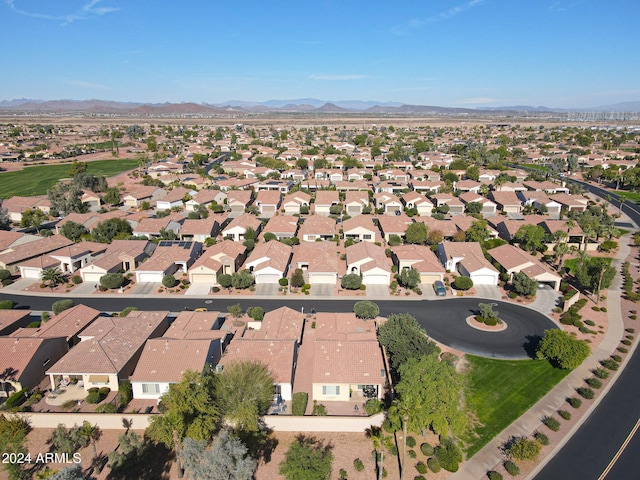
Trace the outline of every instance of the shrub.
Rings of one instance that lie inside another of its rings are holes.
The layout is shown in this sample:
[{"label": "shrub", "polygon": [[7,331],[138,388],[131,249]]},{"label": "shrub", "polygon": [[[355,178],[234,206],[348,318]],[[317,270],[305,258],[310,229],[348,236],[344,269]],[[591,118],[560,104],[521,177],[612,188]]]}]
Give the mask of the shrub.
[{"label": "shrub", "polygon": [[576,389],[577,393],[587,400],[593,399],[595,394],[594,395],[594,391],[590,388],[586,387],[580,387]]},{"label": "shrub", "polygon": [[221,287],[224,288],[228,288],[230,287],[232,283],[232,279],[231,275],[227,274],[222,274],[217,276],[217,280]]},{"label": "shrub", "polygon": [[422,475],[417,475],[416,477],[415,475],[413,480],[427,480],[425,479],[427,478]]},{"label": "shrub", "polygon": [[92,404],[98,404],[101,400],[99,393],[95,392],[92,392],[87,395],[86,399],[85,399],[87,403]]},{"label": "shrub", "polygon": [[[409,457],[413,459],[417,458],[417,452],[416,454],[415,450],[409,450],[408,453]],[[424,473],[426,472],[421,472]]]},{"label": "shrub", "polygon": [[384,407],[384,403],[380,400],[373,398],[366,401],[364,408],[365,412],[369,415],[374,415],[382,411]]},{"label": "shrub", "polygon": [[345,289],[354,290],[358,290],[362,283],[361,277],[356,274],[350,274],[343,276],[341,283],[341,287]]},{"label": "shrub", "polygon": [[458,276],[454,281],[454,287],[455,289],[464,291],[469,290],[472,286],[473,288],[473,282],[471,278],[463,276]]},{"label": "shrub", "polygon": [[488,326],[496,326],[498,321],[498,319],[496,318],[488,318],[483,322]]},{"label": "shrub", "polygon": [[43,311],[41,314],[41,323],[45,323],[50,319],[50,315],[48,311]]},{"label": "shrub", "polygon": [[0,281],[8,279],[11,277],[11,273],[9,270],[5,269],[0,269]]},{"label": "shrub", "polygon": [[548,416],[543,419],[543,424],[553,431],[558,431],[560,428],[560,423],[556,418],[551,416]]},{"label": "shrub", "polygon": [[27,389],[22,389],[22,390],[15,392],[9,396],[5,403],[6,410],[10,410],[15,408],[22,404],[27,398],[26,393],[27,395]]},{"label": "shrub", "polygon": [[427,465],[430,470],[434,473],[438,473],[441,469],[441,467],[440,463],[438,459],[434,457],[427,459]]},{"label": "shrub", "polygon": [[415,467],[417,471],[421,474],[425,474],[428,472],[428,468],[426,464],[425,463],[420,461],[420,462],[417,463]]},{"label": "shrub", "polygon": [[587,379],[586,378],[586,383],[591,387],[595,389],[600,389],[602,386],[602,381],[594,377],[592,377]]},{"label": "shrub", "polygon": [[601,362],[601,365],[605,368],[609,370],[615,371],[619,369],[619,365],[618,363],[611,359],[606,359]]},{"label": "shrub", "polygon": [[63,299],[65,300],[60,300],[53,303],[52,306],[52,310],[55,316],[63,311],[68,309],[74,306],[74,304],[73,300],[67,299]]},{"label": "shrub", "polygon": [[451,438],[443,438],[441,441],[439,446],[435,448],[435,455],[438,459],[441,467],[450,472],[455,472],[459,469],[459,464],[462,460],[462,454],[460,450]]},{"label": "shrub", "polygon": [[110,403],[100,405],[95,409],[95,413],[102,413],[106,414],[117,413],[117,409],[118,410],[116,406]]},{"label": "shrub", "polygon": [[590,352],[590,348],[587,343],[576,339],[572,337],[565,331],[558,329],[546,330],[544,336],[540,342],[536,354],[540,358],[546,358],[555,366],[563,369],[567,369],[571,370],[579,366],[588,356]]},{"label": "shrub", "polygon": [[257,321],[262,321],[264,317],[265,312],[263,307],[257,306],[252,306],[254,307],[249,307],[247,310],[247,315],[251,318]]},{"label": "shrub", "polygon": [[581,404],[582,404],[582,400],[576,397],[571,397],[567,399],[567,401],[570,406],[576,409],[580,408]]},{"label": "shrub", "polygon": [[125,379],[119,386],[117,397],[117,405],[118,409],[122,411],[129,403],[133,398],[131,381]]},{"label": "shrub", "polygon": [[109,387],[100,387],[98,391],[99,395],[104,398],[107,396],[110,392],[111,391]]},{"label": "shrub", "polygon": [[567,421],[571,419],[571,414],[569,411],[563,410],[558,410],[558,415],[565,420],[567,420]]},{"label": "shrub", "polygon": [[123,275],[119,273],[111,273],[103,275],[100,279],[100,285],[107,289],[116,289],[121,287],[124,283],[125,279]]},{"label": "shrub", "polygon": [[503,480],[503,475],[496,471],[489,471],[487,474],[488,479],[491,480]]},{"label": "shrub", "polygon": [[592,372],[597,378],[603,379],[607,379],[609,375],[609,372],[606,370],[602,368],[595,368],[597,369],[593,369]]},{"label": "shrub", "polygon": [[72,282],[77,285],[83,283],[82,277],[79,275],[74,275],[72,278]]},{"label": "shrub", "polygon": [[280,278],[278,282],[279,282],[279,285],[283,287],[288,286],[288,282],[289,283],[287,278]]},{"label": "shrub", "polygon": [[35,321],[30,323],[27,325],[27,328],[39,328],[41,323],[39,321]]},{"label": "shrub", "polygon": [[622,353],[628,353],[628,349],[623,347],[618,347],[616,350]]},{"label": "shrub", "polygon": [[511,476],[515,476],[519,475],[520,471],[519,467],[513,462],[509,460],[507,460],[503,465],[505,469]]},{"label": "shrub", "polygon": [[15,305],[14,301],[12,300],[3,300],[1,301],[0,302],[0,310],[4,310],[13,309],[13,308]]},{"label": "shrub", "polygon": [[535,460],[538,456],[542,447],[542,446],[539,442],[523,437],[519,437],[512,441],[508,448],[508,452],[512,459],[523,461]]},{"label": "shrub", "polygon": [[372,319],[377,317],[380,311],[378,306],[376,303],[369,301],[359,301],[354,304],[353,311],[356,317],[364,319]]},{"label": "shrub", "polygon": [[549,440],[548,436],[543,433],[539,432],[534,433],[534,437],[540,444],[544,446],[549,445]]},{"label": "shrub", "polygon": [[432,445],[426,442],[420,445],[420,449],[423,455],[427,457],[431,457],[434,453],[434,449]]},{"label": "shrub", "polygon": [[591,320],[586,320],[583,322],[587,325],[591,326],[595,326],[595,322]]},{"label": "shrub", "polygon": [[305,392],[298,392],[293,395],[292,402],[292,415],[297,416],[303,416],[306,410],[308,399],[308,394]]},{"label": "shrub", "polygon": [[[406,445],[410,448],[411,448],[415,447],[416,443],[416,441],[414,437],[410,436],[408,436],[406,440]],[[420,472],[423,473],[425,472]]]},{"label": "shrub", "polygon": [[174,276],[170,274],[163,276],[162,283],[166,288],[172,288],[175,286],[177,282]]},{"label": "shrub", "polygon": [[354,469],[358,472],[360,472],[364,470],[364,465],[362,461],[358,458],[356,458],[353,463],[354,467]]},{"label": "shrub", "polygon": [[234,288],[239,289],[245,289],[251,287],[255,282],[253,275],[247,270],[242,270],[242,271],[231,274],[231,284]]},{"label": "shrub", "polygon": [[630,346],[632,344],[631,340],[626,339],[622,339],[624,340],[621,340],[621,343],[625,345]]},{"label": "shrub", "polygon": [[622,357],[618,355],[611,355],[611,359],[618,363],[621,363],[622,361]]}]

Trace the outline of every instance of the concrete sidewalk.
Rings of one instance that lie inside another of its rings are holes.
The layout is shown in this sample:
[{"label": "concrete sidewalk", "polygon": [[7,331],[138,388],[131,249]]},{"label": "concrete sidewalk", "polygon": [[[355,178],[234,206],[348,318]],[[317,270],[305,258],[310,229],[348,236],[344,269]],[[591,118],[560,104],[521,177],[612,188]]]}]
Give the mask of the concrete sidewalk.
[{"label": "concrete sidewalk", "polygon": [[[624,327],[621,309],[621,287],[622,283],[621,266],[630,252],[629,237],[625,236],[620,243],[620,249],[611,264],[618,272],[608,292],[607,305],[609,324],[605,338],[580,367],[574,370],[560,383],[530,409],[497,436],[470,459],[463,464],[458,472],[448,478],[463,480],[486,478],[487,471],[491,470],[506,459],[500,450],[504,443],[514,436],[529,436],[540,428],[542,419],[553,414],[560,408],[566,406],[566,398],[575,395],[575,389],[584,385],[584,379],[592,376],[591,370],[600,366],[600,360],[607,358],[615,351],[624,335]],[[586,420],[614,382],[610,382],[590,405],[588,409],[580,419],[559,444],[553,446],[553,451],[549,452],[538,464],[536,468],[527,478],[533,478],[561,448],[571,435]],[[614,375],[613,381],[618,377]]]}]

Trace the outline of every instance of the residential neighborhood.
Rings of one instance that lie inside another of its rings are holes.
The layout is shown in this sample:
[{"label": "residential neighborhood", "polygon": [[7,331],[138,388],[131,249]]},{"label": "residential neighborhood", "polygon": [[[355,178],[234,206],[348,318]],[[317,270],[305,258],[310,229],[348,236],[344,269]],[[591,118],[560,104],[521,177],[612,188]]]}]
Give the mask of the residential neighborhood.
[{"label": "residential neighborhood", "polygon": [[[475,332],[510,331],[511,308],[537,312],[552,329],[564,328],[574,340],[595,349],[613,327],[605,311],[617,262],[623,260],[635,222],[619,205],[588,190],[589,184],[631,194],[640,184],[638,129],[548,125],[477,124],[306,126],[249,124],[172,126],[163,121],[157,125],[113,124],[107,130],[120,132],[117,145],[101,142],[106,126],[60,124],[46,133],[35,126],[0,124],[0,196],[0,271],[2,278],[0,320],[1,370],[0,399],[7,410],[70,415],[118,412],[144,417],[145,427],[163,421],[170,396],[195,378],[235,378],[241,368],[262,368],[269,392],[263,405],[247,407],[278,432],[286,418],[347,419],[385,428],[398,456],[404,442],[403,423],[390,426],[408,374],[384,328],[419,328],[413,349],[436,350],[438,361],[460,371],[470,367],[465,355],[496,356],[489,346],[465,347],[454,329],[467,327],[474,342],[482,342]],[[38,168],[62,169],[47,190],[28,196],[2,181],[3,175],[36,172]],[[478,307],[455,328],[432,317],[444,302],[469,313],[468,301]],[[115,175],[87,173],[104,162],[123,165]],[[433,426],[417,432],[426,443],[440,441]],[[48,302],[45,308],[21,307],[24,297]],[[227,404],[224,422],[246,422]],[[476,448],[472,439],[459,440],[468,453]],[[104,299],[113,302],[113,309],[93,308]],[[523,358],[528,355],[520,342],[513,346]],[[101,150],[87,147],[98,142],[108,146]],[[391,478],[399,478],[402,468],[394,467]]]}]

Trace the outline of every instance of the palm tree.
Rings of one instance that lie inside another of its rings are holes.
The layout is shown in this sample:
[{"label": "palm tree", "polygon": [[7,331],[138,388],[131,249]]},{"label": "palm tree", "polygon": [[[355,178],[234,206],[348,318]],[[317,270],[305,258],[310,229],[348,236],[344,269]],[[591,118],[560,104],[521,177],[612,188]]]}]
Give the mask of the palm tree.
[{"label": "palm tree", "polygon": [[365,435],[372,440],[376,457],[377,476],[378,480],[382,479],[383,466],[384,458],[384,451],[382,448],[382,446],[384,439],[382,428],[377,426],[373,425],[365,430]]},{"label": "palm tree", "polygon": [[98,455],[97,454],[96,442],[101,437],[102,433],[100,429],[97,425],[91,425],[88,421],[84,421],[79,431],[80,435],[91,443],[93,448],[93,453],[92,464],[96,461]]},{"label": "palm tree", "polygon": [[402,425],[403,433],[403,448],[401,465],[400,476],[400,480],[404,479],[405,468],[406,464],[406,450],[407,426],[409,419],[409,410],[406,404],[397,398],[389,409],[388,414],[389,417],[396,425],[399,421]]},{"label": "palm tree", "polygon": [[53,292],[53,288],[64,281],[64,276],[58,267],[52,267],[54,268],[43,269],[40,274],[40,278],[42,282],[46,282]]}]

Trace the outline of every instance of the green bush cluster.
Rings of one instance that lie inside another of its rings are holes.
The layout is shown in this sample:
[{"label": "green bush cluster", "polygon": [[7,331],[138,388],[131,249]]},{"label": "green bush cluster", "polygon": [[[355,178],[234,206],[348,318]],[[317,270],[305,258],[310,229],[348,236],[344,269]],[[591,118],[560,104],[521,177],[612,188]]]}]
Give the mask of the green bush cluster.
[{"label": "green bush cluster", "polygon": [[630,264],[629,262],[625,262],[622,269],[623,279],[623,289],[625,293],[626,298],[630,300],[635,302],[640,300],[640,293],[634,291],[634,280],[629,270]]},{"label": "green bush cluster", "polygon": [[505,469],[511,476],[515,476],[519,475],[520,471],[519,467],[512,461],[511,460],[507,460],[503,465]]},{"label": "green bush cluster", "polygon": [[425,474],[428,472],[428,468],[427,466],[424,462],[420,461],[415,466],[416,470],[421,474]]},{"label": "green bush cluster", "polygon": [[593,377],[589,377],[591,378],[586,379],[586,383],[591,387],[595,389],[599,389],[602,387],[602,383],[600,379]]},{"label": "green bush cluster", "polygon": [[306,410],[308,401],[308,394],[305,392],[298,392],[293,395],[292,402],[292,415],[297,416],[303,416]]},{"label": "green bush cluster", "polygon": [[544,446],[549,445],[550,442],[548,436],[541,432],[535,432],[534,437],[540,444]]},{"label": "green bush cluster", "polygon": [[609,371],[606,370],[602,368],[597,368],[592,370],[592,374],[593,373],[595,377],[602,379],[607,379],[609,375]]},{"label": "green bush cluster", "polygon": [[416,441],[414,437],[410,436],[408,436],[406,440],[406,445],[410,448],[411,448],[415,447],[416,443]]},{"label": "green bush cluster", "polygon": [[588,387],[580,387],[576,389],[577,393],[587,400],[593,399],[595,395],[594,391],[590,388]]},{"label": "green bush cluster", "polygon": [[565,420],[567,420],[567,421],[571,419],[571,414],[569,411],[563,410],[558,410],[558,415]]},{"label": "green bush cluster", "polygon": [[567,401],[570,406],[576,409],[580,408],[581,404],[582,404],[582,400],[576,397],[571,397],[567,399]]},{"label": "green bush cluster", "polygon": [[420,445],[420,449],[423,455],[427,457],[431,457],[434,453],[434,449],[432,445],[426,442]]},{"label": "green bush cluster", "polygon": [[489,471],[487,474],[488,479],[491,480],[503,480],[503,475],[496,471]]},{"label": "green bush cluster", "polygon": [[450,472],[455,472],[459,469],[459,464],[462,460],[462,453],[452,438],[442,438],[439,446],[435,448],[435,455],[439,462],[442,468]]},{"label": "green bush cluster", "polygon": [[358,458],[356,458],[353,463],[354,467],[354,469],[358,472],[362,472],[364,469],[364,465],[362,461]]},{"label": "green bush cluster", "polygon": [[615,371],[619,369],[619,364],[612,359],[607,359],[602,361],[601,360],[601,365],[605,368],[609,370]]},{"label": "green bush cluster", "polygon": [[73,300],[69,299],[63,299],[65,300],[60,300],[53,303],[52,306],[52,310],[55,316],[56,315],[57,315],[63,311],[68,309],[74,306],[74,304]]},{"label": "green bush cluster", "polygon": [[1,301],[0,302],[0,310],[5,310],[14,309],[12,308],[16,305],[15,304],[13,300],[3,300]]},{"label": "green bush cluster", "polygon": [[438,459],[434,457],[430,457],[432,458],[428,458],[427,463],[428,468],[434,473],[436,473],[440,472],[441,468],[441,467],[440,463]]},{"label": "green bush cluster", "polygon": [[560,422],[554,417],[552,416],[548,416],[543,419],[543,424],[553,431],[558,431],[560,428]]}]

